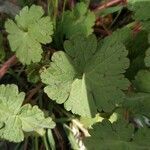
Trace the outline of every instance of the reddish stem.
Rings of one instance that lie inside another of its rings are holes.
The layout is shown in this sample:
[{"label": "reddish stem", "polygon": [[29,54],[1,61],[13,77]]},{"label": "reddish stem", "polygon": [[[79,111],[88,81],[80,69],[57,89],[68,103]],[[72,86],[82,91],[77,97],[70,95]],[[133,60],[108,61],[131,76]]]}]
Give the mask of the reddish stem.
[{"label": "reddish stem", "polygon": [[74,8],[76,2],[74,1],[76,0],[70,0],[69,2],[68,0],[69,7],[70,9]]},{"label": "reddish stem", "polygon": [[64,140],[62,136],[56,126],[53,130],[59,142],[57,143],[61,143],[59,145],[61,150],[65,150],[65,148],[64,144],[65,144]]},{"label": "reddish stem", "polygon": [[94,9],[95,14],[96,13],[104,9],[112,6],[115,5],[122,3],[122,4],[126,4],[126,1],[128,0],[109,0],[109,1],[102,4],[98,6]]},{"label": "reddish stem", "polygon": [[0,79],[4,76],[9,68],[17,63],[17,59],[15,55],[14,55],[6,61],[2,66],[0,69]]},{"label": "reddish stem", "polygon": [[140,32],[142,27],[140,23],[139,22],[135,24],[132,29],[133,31],[133,35],[135,35],[139,32]]},{"label": "reddish stem", "polygon": [[42,85],[42,83],[39,83],[36,87],[32,89],[27,93],[27,97],[24,102],[24,104],[29,102],[36,93],[41,89]]}]

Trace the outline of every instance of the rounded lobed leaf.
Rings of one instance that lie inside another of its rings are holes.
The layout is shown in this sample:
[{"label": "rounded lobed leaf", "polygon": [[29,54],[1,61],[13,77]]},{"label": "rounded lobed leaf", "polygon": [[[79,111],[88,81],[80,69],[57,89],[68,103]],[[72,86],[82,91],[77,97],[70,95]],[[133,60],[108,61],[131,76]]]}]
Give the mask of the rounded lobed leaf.
[{"label": "rounded lobed leaf", "polygon": [[140,70],[137,74],[134,81],[135,88],[140,92],[143,92],[150,93],[150,71],[148,70]]},{"label": "rounded lobed leaf", "polygon": [[42,56],[42,50],[41,43],[44,44],[49,43],[52,41],[53,27],[50,17],[43,17],[44,13],[44,11],[41,6],[32,5],[30,8],[27,6],[22,9],[19,14],[20,15],[16,15],[15,20],[15,22],[11,20],[10,19],[6,21],[5,26],[6,30],[8,33],[8,38],[10,45],[12,51],[16,52],[16,55],[23,64],[30,64],[33,62],[38,62],[41,60]]},{"label": "rounded lobed leaf", "polygon": [[89,10],[88,9],[87,5],[85,3],[81,2],[79,3],[77,3],[75,7],[72,11],[69,11],[69,10],[65,12],[63,17],[62,26],[63,34],[65,34],[67,38],[69,38],[74,35],[77,35],[78,33],[86,36],[90,35],[93,31],[92,27],[94,26],[96,17],[95,18],[95,14]]},{"label": "rounded lobed leaf", "polygon": [[13,85],[0,85],[0,138],[14,142],[20,142],[24,140],[24,133],[22,132],[36,132],[40,134],[42,129],[43,131],[48,128],[52,128],[56,125],[55,124],[50,117],[45,118],[44,114],[37,106],[33,106],[33,107],[29,104],[27,104],[23,106],[22,105],[25,95],[23,92],[19,93],[18,88],[17,86],[12,84]]},{"label": "rounded lobed leaf", "polygon": [[116,123],[115,121],[112,125],[108,120],[103,120],[102,123],[98,123],[92,127],[94,128],[90,130],[90,133],[91,137],[88,137],[84,139],[84,141],[85,145],[88,150],[98,150],[96,149],[108,150],[148,150],[150,145],[148,141],[149,141],[150,132],[149,129],[146,128],[140,129],[134,134],[134,129],[133,125],[129,124],[126,121],[122,120],[118,120]]},{"label": "rounded lobed leaf", "polygon": [[72,82],[75,77],[76,73],[75,68],[74,68],[71,60],[69,56],[63,52],[61,51],[57,52],[55,52],[52,57],[52,62],[50,63],[50,67],[44,70],[41,74],[41,76],[42,82],[46,84],[47,85],[44,90],[52,100],[56,100],[57,103],[61,104],[65,102],[68,97],[69,96]]},{"label": "rounded lobed leaf", "polygon": [[96,38],[93,34],[87,37],[73,36],[70,40],[65,42],[65,49],[67,53],[61,51],[55,52],[52,57],[52,61],[49,67],[42,72],[41,75],[42,82],[46,84],[45,91],[51,99],[56,101],[58,103],[64,103],[65,108],[69,111],[71,110],[74,113],[83,116],[95,116],[97,110],[106,112],[111,111],[123,101],[124,95],[122,91],[128,89],[129,81],[125,78],[123,74],[129,65],[129,61],[126,57],[128,53],[124,45],[120,42],[115,41],[112,36],[103,40],[104,41],[97,44]]}]

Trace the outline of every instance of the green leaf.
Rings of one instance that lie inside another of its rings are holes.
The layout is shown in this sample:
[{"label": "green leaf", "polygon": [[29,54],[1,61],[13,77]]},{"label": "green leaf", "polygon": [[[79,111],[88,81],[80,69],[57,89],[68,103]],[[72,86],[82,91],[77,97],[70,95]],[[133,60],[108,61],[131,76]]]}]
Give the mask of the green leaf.
[{"label": "green leaf", "polygon": [[146,70],[140,70],[136,76],[135,79],[134,84],[137,90],[141,92],[146,92],[150,93],[150,71]]},{"label": "green leaf", "polygon": [[103,119],[105,119],[98,114],[95,114],[97,115],[93,118],[89,117],[81,117],[80,119],[81,125],[82,123],[84,127],[87,128],[92,128],[92,127],[95,123],[102,122]]},{"label": "green leaf", "polygon": [[80,0],[78,1],[83,2],[88,5],[90,4],[90,0]]},{"label": "green leaf", "polygon": [[148,41],[148,33],[144,31],[140,31],[142,32],[136,33],[136,34],[130,41],[127,47],[128,51],[129,49],[129,53],[128,57],[130,58],[130,66],[127,70],[126,72],[126,76],[131,80],[132,80],[136,77],[135,76],[139,70],[144,69],[145,69],[145,65],[144,60],[145,56],[145,52],[149,46]]},{"label": "green leaf", "polygon": [[129,51],[129,56],[131,60],[131,61],[137,57],[144,55],[145,55],[145,52],[148,47],[149,47],[148,40],[148,33],[146,31],[142,31],[135,34],[137,35],[134,36],[130,35],[130,39],[128,38],[130,42],[128,43],[127,48]]},{"label": "green leaf", "polygon": [[49,17],[43,17],[44,13],[44,11],[41,6],[32,5],[30,8],[26,6],[20,11],[19,15],[16,15],[15,20],[15,22],[9,19],[5,24],[6,31],[9,33],[8,38],[12,52],[16,52],[16,55],[23,64],[29,64],[32,62],[38,62],[40,61],[42,56],[41,55],[43,51],[42,50],[41,44],[44,44],[49,43],[52,41],[52,37],[51,36],[53,33],[53,28],[52,23]]},{"label": "green leaf", "polygon": [[47,136],[48,142],[52,150],[55,150],[56,149],[56,145],[55,141],[54,136],[51,129],[48,129],[47,134]]},{"label": "green leaf", "polygon": [[[80,119],[81,125],[82,123],[84,127],[87,128],[92,128],[93,125],[99,122],[102,122],[105,118],[100,115],[101,114],[96,114],[96,116],[92,118],[90,117],[82,117],[81,115]],[[119,117],[117,113],[113,113],[109,118],[108,120],[112,123],[116,121],[117,121],[118,117]]]},{"label": "green leaf", "polygon": [[128,1],[129,9],[131,9],[134,13],[134,18],[137,20],[141,21],[145,21],[150,19],[150,15],[149,11],[150,5],[150,1],[148,0],[130,0]]},{"label": "green leaf", "polygon": [[143,26],[147,29],[148,33],[149,32],[150,26],[150,15],[149,11],[150,5],[150,1],[148,0],[129,0],[128,3],[128,8],[132,11],[133,11],[134,14],[133,17],[136,21],[141,21]]},{"label": "green leaf", "polygon": [[33,4],[34,0],[17,0],[17,2],[19,5],[20,6],[24,6],[28,5],[28,6]]},{"label": "green leaf", "polygon": [[64,47],[64,48],[67,54],[73,58],[75,65],[76,68],[78,68],[78,72],[81,72],[82,73],[84,69],[86,64],[88,60],[92,58],[91,57],[95,54],[97,47],[97,40],[95,36],[93,35],[88,36],[88,38],[84,38],[86,37],[75,35],[77,36],[73,36],[70,40],[66,41],[65,40]]},{"label": "green leaf", "polygon": [[53,128],[55,124],[54,123],[50,117],[46,118],[45,119],[44,114],[37,106],[33,106],[33,107],[29,104],[27,104],[23,106],[22,105],[25,95],[26,94],[22,92],[20,93],[18,92],[18,88],[17,86],[12,84],[13,85],[0,85],[0,121],[1,125],[0,132],[0,138],[11,141],[16,142],[20,142],[24,140],[24,133],[22,132],[34,132],[41,133],[41,130],[43,130],[47,128]]},{"label": "green leaf", "polygon": [[115,42],[116,41],[122,42],[125,46],[128,46],[129,43],[132,39],[132,30],[130,28],[124,27],[120,29],[118,29],[109,36],[107,38],[111,40],[112,38]]},{"label": "green leaf", "polygon": [[36,82],[40,81],[40,77],[39,72],[41,68],[41,65],[37,63],[33,63],[33,64],[27,66],[26,73],[27,71],[27,78],[29,82],[34,83],[38,83]]},{"label": "green leaf", "polygon": [[52,119],[50,118],[46,118],[44,117],[44,113],[37,107],[39,106],[33,106],[33,107],[29,104],[27,104],[23,106],[22,107],[20,110],[20,116],[19,116],[22,122],[22,127],[23,131],[28,132],[36,131],[38,134],[38,130],[46,128],[54,128],[54,123],[52,123]]},{"label": "green leaf", "polygon": [[65,54],[64,52],[60,51],[55,53],[54,53],[52,57],[52,61],[49,68],[44,70],[41,74],[42,82],[48,85],[44,90],[52,100],[56,100],[57,103],[61,104],[65,102],[69,95],[71,89],[71,85],[73,81],[74,77],[75,79],[76,72],[71,61],[70,57]]},{"label": "green leaf", "polygon": [[41,78],[43,83],[47,85],[44,90],[52,100],[56,100],[57,103],[64,103],[65,108],[69,111],[71,110],[73,113],[78,114],[82,116],[95,116],[97,110],[102,111],[111,111],[118,105],[123,101],[124,93],[121,91],[127,89],[129,83],[127,79],[125,79],[123,74],[128,66],[129,62],[127,58],[127,51],[122,43],[114,41],[113,38],[107,38],[101,43],[97,43],[96,38],[92,35],[86,38],[79,36],[75,36],[65,43],[65,49],[67,53],[61,52],[55,52],[52,57],[52,61],[49,68],[44,70],[41,74]]},{"label": "green leaf", "polygon": [[[88,150],[95,150],[99,149],[106,150],[144,150],[149,150],[150,145],[148,141],[149,141],[150,131],[149,129],[145,128],[139,130],[135,133],[134,138],[133,136],[134,132],[134,130],[133,126],[124,121],[120,121],[120,120],[112,124],[108,121],[107,120],[103,120],[103,122],[99,124],[94,125],[93,130],[91,129],[90,131],[91,137],[89,137],[84,140],[85,146],[86,146]],[[133,141],[132,139],[131,141],[132,138],[133,137]]]},{"label": "green leaf", "polygon": [[128,53],[123,44],[114,40],[113,35],[112,37],[106,38],[103,42],[98,44],[97,51],[93,57],[88,61],[84,70],[84,72],[86,80],[87,88],[90,86],[90,91],[92,91],[92,94],[94,98],[95,103],[99,111],[103,110],[107,112],[112,111],[115,107],[117,105],[122,101],[122,97],[124,97],[124,93],[120,90],[127,89],[129,83],[127,79],[124,78],[123,73],[124,73],[126,68],[128,68],[129,62],[129,61],[126,57]]},{"label": "green leaf", "polygon": [[82,116],[89,116],[93,115],[92,116],[96,114],[96,108],[97,110],[95,103],[94,104],[94,99],[91,92],[90,93],[90,88],[89,90],[86,84],[86,80],[84,75],[82,78],[83,79],[75,79],[72,84],[70,94],[67,100],[64,105],[66,109],[66,110],[70,111],[71,110],[74,114],[78,114]]},{"label": "green leaf", "polygon": [[103,10],[99,12],[98,11],[98,15],[103,17],[108,15],[111,14],[118,12],[123,9],[123,6],[121,6],[117,5],[119,6],[108,7],[108,8]]},{"label": "green leaf", "polygon": [[72,129],[65,125],[64,124],[64,129],[69,141],[70,146],[72,150],[79,150],[80,149],[79,144],[78,145],[77,139],[74,135],[72,131]]},{"label": "green leaf", "polygon": [[139,115],[144,115],[150,117],[150,103],[149,98],[150,100],[150,94],[148,93],[134,93],[126,97],[123,103],[123,107],[130,111],[132,114],[136,115],[141,114]]},{"label": "green leaf", "polygon": [[88,11],[88,7],[85,3],[81,2],[82,3],[77,3],[75,7],[71,11],[69,10],[65,12],[64,13],[62,25],[63,34],[66,35],[67,38],[71,38],[70,37],[79,33],[84,35],[86,36],[90,35],[93,31],[92,27],[93,27],[95,23],[95,18],[96,20],[94,13],[89,10]]},{"label": "green leaf", "polygon": [[116,150],[114,149],[121,150],[126,150],[129,144],[130,139],[134,130],[132,126],[127,124],[125,121],[121,121],[116,123],[116,122],[112,124],[108,121],[107,120],[103,120],[102,123],[98,124],[97,122],[97,124],[93,126],[93,130],[91,129],[89,133],[90,133],[91,137],[85,139],[84,142],[88,150],[95,150],[99,149],[106,150]]},{"label": "green leaf", "polygon": [[[139,149],[140,150],[149,150],[150,148],[149,139],[150,141],[150,130],[146,128],[141,128],[143,129],[137,130],[139,131],[135,134],[133,143],[134,145],[137,144],[137,150]],[[135,147],[136,149],[136,146]]]}]

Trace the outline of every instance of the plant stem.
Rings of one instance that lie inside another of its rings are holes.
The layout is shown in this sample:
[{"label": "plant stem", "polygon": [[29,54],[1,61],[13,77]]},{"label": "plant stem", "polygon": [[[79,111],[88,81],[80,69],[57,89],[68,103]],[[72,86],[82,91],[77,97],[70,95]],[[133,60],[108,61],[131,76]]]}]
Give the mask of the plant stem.
[{"label": "plant stem", "polygon": [[58,105],[56,105],[56,110],[58,110],[62,112],[64,114],[69,118],[74,118],[73,115],[66,111]]},{"label": "plant stem", "polygon": [[53,130],[55,135],[57,139],[61,150],[65,149],[64,148],[64,144],[65,142],[61,134],[57,128],[56,126]]},{"label": "plant stem", "polygon": [[77,150],[80,149],[78,144],[75,138],[75,136],[74,136],[72,131],[70,127],[65,124],[63,124],[63,126],[68,138],[71,146],[71,148],[76,150],[77,148]]},{"label": "plant stem", "polygon": [[114,5],[121,4],[119,3],[126,4],[126,0],[109,0],[109,1],[102,4],[98,6],[94,9],[94,12],[97,13],[103,10],[104,9],[105,9]]},{"label": "plant stem", "polygon": [[51,1],[49,0],[47,0],[47,6],[48,4],[47,8],[47,12],[50,17],[50,7]]},{"label": "plant stem", "polygon": [[56,23],[58,12],[58,0],[54,0],[53,3],[54,12],[53,19],[54,27],[56,30]]},{"label": "plant stem", "polygon": [[69,122],[73,119],[75,118],[68,118],[62,117],[58,119],[53,119],[56,121],[54,122],[60,123]]},{"label": "plant stem", "polygon": [[30,101],[35,94],[41,89],[42,85],[42,83],[39,83],[36,87],[32,89],[27,93],[27,97],[24,102],[24,104]]},{"label": "plant stem", "polygon": [[55,150],[56,148],[55,144],[56,145],[52,132],[51,129],[48,129],[47,133],[48,141],[50,145],[52,150]]},{"label": "plant stem", "polygon": [[75,5],[75,0],[69,0],[69,8],[72,9]]},{"label": "plant stem", "polygon": [[36,135],[35,140],[35,150],[36,150],[40,149],[38,147],[38,137]]},{"label": "plant stem", "polygon": [[43,140],[46,150],[49,150],[49,148],[46,137],[46,133],[43,137]]},{"label": "plant stem", "polygon": [[2,66],[0,69],[0,79],[4,76],[9,68],[17,63],[17,59],[15,55],[14,55],[6,61]]},{"label": "plant stem", "polygon": [[65,8],[67,0],[65,0],[63,1],[63,5],[62,16],[62,20],[63,22]]},{"label": "plant stem", "polygon": [[70,117],[68,118],[72,120],[70,121],[75,124],[84,134],[85,136],[89,136],[88,130],[83,127],[83,126],[78,119],[73,119],[71,118],[74,118],[73,115],[72,115],[64,110],[59,106],[57,106],[57,109],[63,113],[68,117]]},{"label": "plant stem", "polygon": [[122,9],[120,9],[117,15],[109,27],[110,29],[112,27],[120,15],[122,11]]},{"label": "plant stem", "polygon": [[27,150],[25,149],[24,148],[22,143],[18,143],[15,147],[14,150],[21,150],[19,149]]}]

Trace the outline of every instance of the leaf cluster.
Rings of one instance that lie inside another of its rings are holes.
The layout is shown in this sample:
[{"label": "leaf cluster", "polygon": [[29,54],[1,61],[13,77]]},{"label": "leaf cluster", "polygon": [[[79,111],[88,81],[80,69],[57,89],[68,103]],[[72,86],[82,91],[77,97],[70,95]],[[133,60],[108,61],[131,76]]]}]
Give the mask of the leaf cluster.
[{"label": "leaf cluster", "polygon": [[[48,7],[48,12],[46,13],[41,6],[33,5],[30,7],[26,6],[15,16],[14,20],[8,19],[5,23],[5,29],[8,34],[7,39],[9,43],[10,49],[16,56],[18,60],[18,65],[21,69],[13,71],[9,69],[8,76],[14,76],[18,85],[12,84],[0,85],[0,139],[16,142],[22,142],[27,135],[39,135],[44,137],[44,143],[48,150],[48,144],[52,149],[56,149],[55,144],[55,139],[52,130],[54,128],[55,133],[59,126],[55,126],[55,122],[61,125],[71,144],[71,149],[80,149],[73,134],[73,129],[71,129],[70,123],[86,136],[83,142],[86,148],[90,150],[135,150],[149,150],[150,124],[149,117],[150,119],[150,52],[150,15],[149,11],[150,5],[150,0],[129,0],[126,6],[116,6],[108,9],[102,10],[97,14],[89,9],[89,0],[82,0],[69,9],[65,9],[68,3],[64,0],[62,11],[61,12],[56,0],[50,8],[50,1]],[[120,28],[116,25],[117,31],[113,26],[117,17],[116,17],[109,27],[101,21],[99,28],[99,23],[103,16],[106,20],[113,13],[118,12],[118,16],[120,15],[123,7],[130,11],[132,22]],[[3,46],[0,49],[0,61],[4,61],[7,55]],[[102,35],[98,35],[104,32],[95,32],[98,27],[99,31],[102,29],[107,32],[108,36]],[[0,45],[3,41],[3,36],[0,36]],[[29,101],[34,100],[31,104],[25,104]],[[35,89],[28,91],[30,87],[35,87]],[[114,31],[110,32],[111,26]],[[25,81],[26,86],[22,87]],[[19,92],[20,89],[26,92]],[[141,28],[137,30],[136,26]],[[49,10],[52,6],[53,10]]]}]

